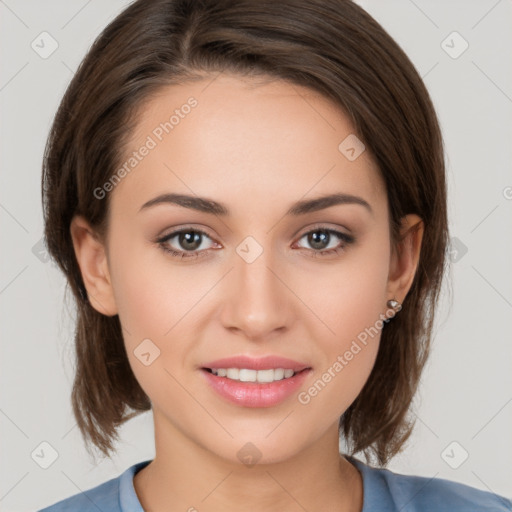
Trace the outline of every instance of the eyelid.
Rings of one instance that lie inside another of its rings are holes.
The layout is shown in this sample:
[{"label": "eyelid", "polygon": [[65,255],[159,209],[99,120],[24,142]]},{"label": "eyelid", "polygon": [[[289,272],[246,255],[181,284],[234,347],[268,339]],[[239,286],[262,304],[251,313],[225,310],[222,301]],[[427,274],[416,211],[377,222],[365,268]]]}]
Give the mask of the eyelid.
[{"label": "eyelid", "polygon": [[[351,238],[355,238],[348,229],[342,226],[331,226],[327,223],[318,222],[311,225],[304,229],[303,232],[301,229],[293,236],[296,237],[301,238],[312,231],[318,230],[333,231],[339,232],[346,236]],[[347,232],[341,230],[345,229]],[[300,235],[296,234],[301,233]]]},{"label": "eyelid", "polygon": [[163,234],[156,236],[157,241],[173,236],[182,232],[191,231],[197,232],[203,234],[207,236],[211,239],[214,239],[214,237],[207,229],[202,227],[198,227],[193,224],[180,225],[176,227],[168,228],[164,230]]}]

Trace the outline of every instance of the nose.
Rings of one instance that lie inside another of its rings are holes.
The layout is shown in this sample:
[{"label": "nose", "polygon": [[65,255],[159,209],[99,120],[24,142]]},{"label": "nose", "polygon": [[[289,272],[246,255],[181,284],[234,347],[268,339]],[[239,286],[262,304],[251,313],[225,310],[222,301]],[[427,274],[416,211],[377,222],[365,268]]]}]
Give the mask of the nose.
[{"label": "nose", "polygon": [[286,286],[286,277],[276,264],[270,253],[266,248],[255,260],[249,263],[236,253],[234,255],[234,267],[227,277],[224,292],[224,302],[221,317],[221,321],[226,329],[243,334],[247,339],[254,340],[267,339],[273,335],[280,334],[288,327],[291,320],[293,292]]}]

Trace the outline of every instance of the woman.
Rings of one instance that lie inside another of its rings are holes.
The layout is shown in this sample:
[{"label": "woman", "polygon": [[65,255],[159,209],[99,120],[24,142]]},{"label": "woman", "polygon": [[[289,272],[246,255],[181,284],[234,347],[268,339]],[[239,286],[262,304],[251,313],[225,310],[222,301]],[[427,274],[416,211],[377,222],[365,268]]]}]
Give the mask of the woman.
[{"label": "woman", "polygon": [[[153,410],[156,457],[132,466],[118,477],[43,510],[336,510],[366,512],[377,510],[509,510],[508,499],[447,480],[400,475],[382,468],[404,445],[414,425],[408,413],[428,354],[436,304],[443,278],[448,235],[443,145],[435,112],[425,87],[408,58],[384,30],[362,9],[350,1],[228,1],[140,0],[133,3],[108,26],[89,51],[63,98],[49,137],[42,176],[46,239],[49,251],[67,277],[78,304],[76,335],[77,363],[72,402],[83,437],[109,456],[117,427],[141,411]],[[350,447],[347,454],[339,453],[339,437]],[[358,451],[366,455],[366,464],[354,457]],[[381,468],[368,465],[372,457]]]}]

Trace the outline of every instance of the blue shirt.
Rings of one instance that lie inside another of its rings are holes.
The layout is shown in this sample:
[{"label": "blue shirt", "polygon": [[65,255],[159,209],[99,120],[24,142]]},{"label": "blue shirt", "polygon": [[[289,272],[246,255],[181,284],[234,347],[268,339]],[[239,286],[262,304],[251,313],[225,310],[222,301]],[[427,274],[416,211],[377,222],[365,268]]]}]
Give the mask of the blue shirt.
[{"label": "blue shirt", "polygon": [[[359,469],[362,475],[364,492],[362,512],[508,512],[512,511],[512,501],[496,494],[444,479],[397,474],[387,469],[372,467],[352,457],[344,456]],[[152,461],[146,460],[130,467],[119,476],[82,493],[74,495],[39,511],[44,512],[113,512],[144,512],[134,489],[133,476]]]}]

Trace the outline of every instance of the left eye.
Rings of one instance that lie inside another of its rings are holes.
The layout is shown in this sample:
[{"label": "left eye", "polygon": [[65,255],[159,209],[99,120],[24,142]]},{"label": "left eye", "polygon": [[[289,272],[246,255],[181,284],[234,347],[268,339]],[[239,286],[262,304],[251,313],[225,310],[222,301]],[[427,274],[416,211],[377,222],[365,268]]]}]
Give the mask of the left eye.
[{"label": "left eye", "polygon": [[[306,238],[308,243],[313,247],[313,251],[317,252],[320,254],[330,254],[344,248],[347,245],[354,241],[354,237],[332,229],[321,228],[317,228],[304,234],[300,239]],[[333,247],[329,247],[330,242],[336,242],[336,238],[342,241],[341,246],[339,241]]]},{"label": "left eye", "polygon": [[[200,230],[188,228],[173,232],[158,240],[157,241],[162,249],[171,254],[171,256],[182,259],[191,258],[196,258],[207,254],[210,249],[206,248],[200,249],[204,238],[205,237],[211,240],[208,234]],[[316,228],[300,236],[299,241],[306,238],[308,243],[314,248],[310,249],[298,247],[311,252],[316,256],[320,255],[322,256],[339,252],[356,240],[353,236],[332,229],[322,228]],[[177,237],[177,244],[186,250],[173,248],[169,241]],[[330,243],[335,242],[337,238],[338,242],[333,247],[329,247]]]}]

